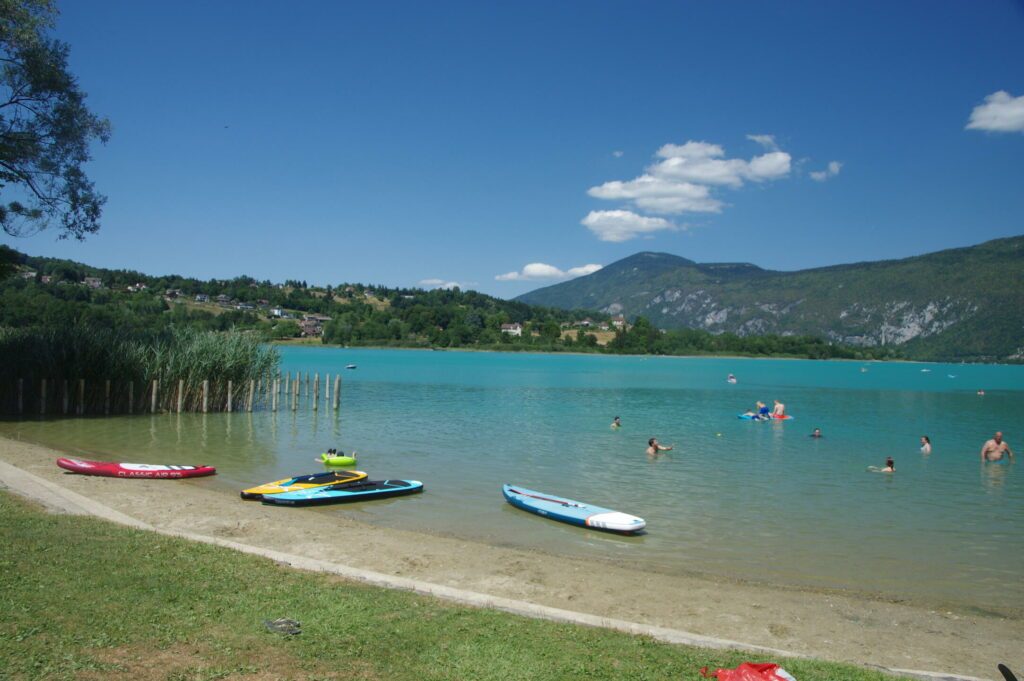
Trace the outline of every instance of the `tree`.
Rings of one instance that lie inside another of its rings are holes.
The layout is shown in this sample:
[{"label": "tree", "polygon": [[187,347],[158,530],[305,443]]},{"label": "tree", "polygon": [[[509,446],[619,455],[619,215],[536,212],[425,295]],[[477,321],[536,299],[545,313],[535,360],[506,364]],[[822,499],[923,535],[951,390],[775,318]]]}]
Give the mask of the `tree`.
[{"label": "tree", "polygon": [[49,39],[45,33],[53,27],[57,11],[53,0],[0,0],[0,166],[0,227],[12,236],[27,236],[57,224],[60,238],[73,237],[80,240],[99,229],[99,220],[105,197],[98,193],[81,167],[90,160],[90,143],[95,140],[107,142],[110,130],[109,121],[95,116],[85,105],[86,96],[68,69],[68,46],[60,41]]}]

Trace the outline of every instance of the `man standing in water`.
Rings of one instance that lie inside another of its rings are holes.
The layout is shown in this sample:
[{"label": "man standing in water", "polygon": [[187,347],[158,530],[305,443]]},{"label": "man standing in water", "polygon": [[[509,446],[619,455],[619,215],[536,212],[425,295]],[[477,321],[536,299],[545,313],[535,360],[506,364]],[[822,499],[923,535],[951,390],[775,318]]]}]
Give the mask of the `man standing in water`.
[{"label": "man standing in water", "polygon": [[1004,453],[1008,456],[1011,462],[1014,458],[1012,451],[1007,443],[1002,440],[1002,432],[996,432],[991,440],[986,441],[981,450],[980,457],[983,462],[987,461],[994,462],[1002,460]]},{"label": "man standing in water", "polygon": [[649,457],[653,457],[657,455],[662,451],[671,451],[674,446],[664,446],[660,444],[656,438],[649,438],[649,445],[646,452]]}]

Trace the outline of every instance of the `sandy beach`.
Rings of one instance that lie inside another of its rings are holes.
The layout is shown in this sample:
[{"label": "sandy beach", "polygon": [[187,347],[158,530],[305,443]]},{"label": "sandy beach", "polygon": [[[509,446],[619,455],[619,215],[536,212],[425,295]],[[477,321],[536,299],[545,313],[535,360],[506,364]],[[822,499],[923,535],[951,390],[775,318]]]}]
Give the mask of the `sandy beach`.
[{"label": "sandy beach", "polygon": [[995,678],[997,661],[1018,668],[1023,660],[1020,643],[1024,638],[1024,619],[978,612],[943,610],[849,594],[798,589],[693,576],[641,572],[627,565],[578,560],[425,534],[380,528],[348,520],[343,513],[327,515],[314,511],[269,507],[246,501],[205,481],[125,480],[69,475],[52,463],[62,453],[33,444],[0,437],[0,459],[158,528],[198,533],[374,571],[569,610],[676,629],[840,661]]}]

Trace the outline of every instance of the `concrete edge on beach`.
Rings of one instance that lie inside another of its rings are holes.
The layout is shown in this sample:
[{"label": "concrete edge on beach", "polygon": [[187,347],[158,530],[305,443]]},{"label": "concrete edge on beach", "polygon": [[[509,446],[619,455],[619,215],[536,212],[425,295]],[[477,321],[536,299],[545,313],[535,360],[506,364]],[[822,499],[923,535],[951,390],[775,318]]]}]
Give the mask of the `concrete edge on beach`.
[{"label": "concrete edge on beach", "polygon": [[[6,462],[0,460],[0,487],[41,504],[52,512],[91,516],[137,529],[219,546],[262,557],[293,568],[331,574],[376,586],[405,590],[436,597],[473,607],[489,608],[528,617],[616,630],[669,643],[716,649],[732,649],[779,656],[807,658],[804,654],[702,635],[685,631],[609,618],[470,591],[348,566],[205,535],[165,530],[148,524]],[[946,673],[892,668],[865,663],[867,667],[890,673],[932,681],[988,681],[977,677]]]}]

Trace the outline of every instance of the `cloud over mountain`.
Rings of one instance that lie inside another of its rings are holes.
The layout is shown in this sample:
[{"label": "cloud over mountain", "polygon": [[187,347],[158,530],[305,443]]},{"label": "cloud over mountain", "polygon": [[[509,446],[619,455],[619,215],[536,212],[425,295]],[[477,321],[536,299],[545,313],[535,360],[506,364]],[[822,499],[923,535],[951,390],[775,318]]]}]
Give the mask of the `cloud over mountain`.
[{"label": "cloud over mountain", "polygon": [[571,268],[566,271],[545,263],[529,263],[520,270],[494,276],[496,281],[521,281],[553,279],[570,279],[590,274],[603,268],[600,264],[589,264]]},{"label": "cloud over mountain", "polygon": [[747,159],[727,157],[723,147],[709,142],[691,140],[681,144],[666,143],[656,151],[656,161],[645,168],[644,173],[630,180],[614,180],[589,188],[587,194],[596,199],[625,202],[626,206],[616,210],[593,211],[582,220],[582,224],[604,241],[624,241],[653,232],[678,229],[677,225],[663,218],[642,215],[628,208],[652,215],[676,215],[686,213],[719,213],[726,204],[713,193],[721,187],[736,189],[749,182],[759,183],[780,179],[789,175],[792,167],[792,158],[789,153],[780,150],[772,135],[747,135],[748,139],[765,148],[765,153]]}]

